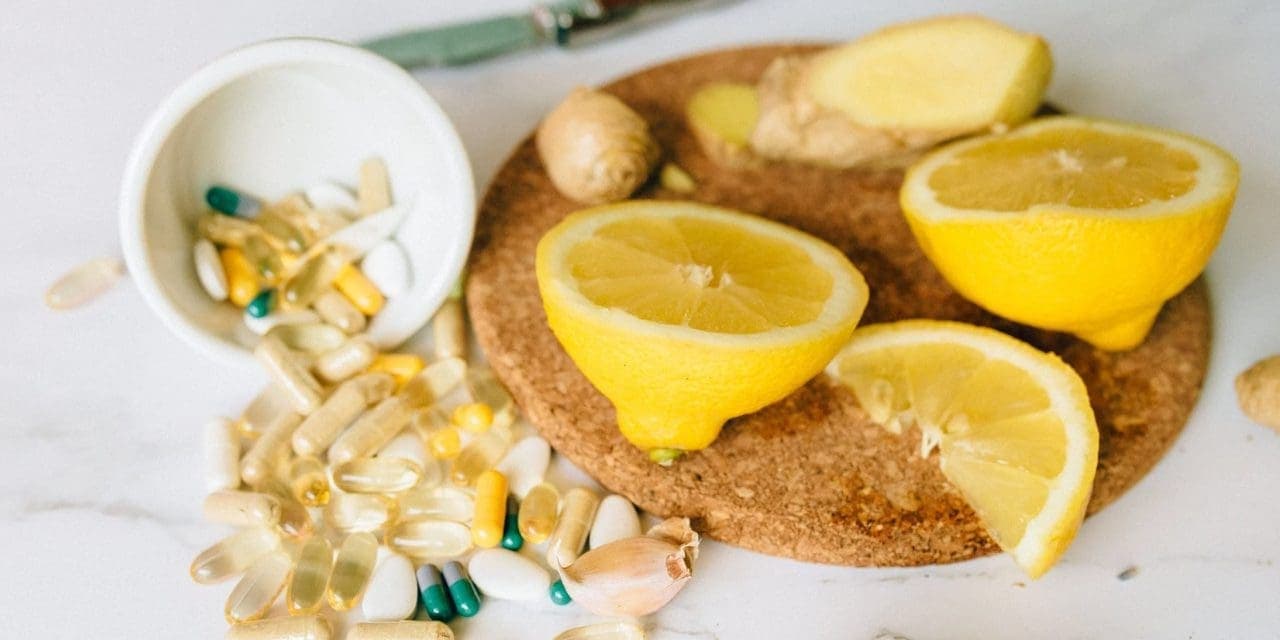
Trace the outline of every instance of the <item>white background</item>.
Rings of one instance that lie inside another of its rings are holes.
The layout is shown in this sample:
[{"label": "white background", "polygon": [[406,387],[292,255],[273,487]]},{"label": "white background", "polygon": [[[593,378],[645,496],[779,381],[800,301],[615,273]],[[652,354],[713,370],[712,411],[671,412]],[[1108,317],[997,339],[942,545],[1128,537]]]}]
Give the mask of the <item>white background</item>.
[{"label": "white background", "polygon": [[[4,224],[0,272],[0,424],[0,638],[216,638],[223,632],[222,602],[231,584],[200,588],[185,575],[191,557],[221,533],[200,521],[198,427],[208,415],[236,411],[262,382],[257,374],[213,366],[165,331],[127,282],[88,308],[56,315],[40,305],[41,290],[63,270],[90,257],[117,253],[116,192],[132,138],[152,108],[193,69],[230,48],[272,36],[309,35],[355,40],[414,25],[522,8],[525,2],[382,1],[89,2],[6,0],[0,16],[0,203]],[[1175,448],[1138,487],[1086,524],[1060,566],[1029,585],[1005,557],[913,570],[867,570],[809,565],[707,543],[692,585],[649,624],[652,638],[871,638],[887,629],[914,640],[949,638],[1280,638],[1280,437],[1245,420],[1235,408],[1231,378],[1258,357],[1280,351],[1280,119],[1280,4],[1116,1],[1037,6],[1019,1],[974,3],[964,6],[1047,36],[1058,65],[1049,98],[1071,110],[1181,129],[1215,141],[1239,157],[1243,171],[1237,208],[1209,271],[1215,315],[1215,344],[1203,398]],[[578,52],[545,51],[462,69],[417,74],[458,125],[482,189],[512,146],[572,85],[599,82],[655,62],[708,48],[772,40],[847,39],[896,20],[958,9],[952,3],[755,1]],[[549,638],[563,628],[592,620],[580,608],[492,603],[460,632],[464,638]],[[1115,577],[1129,565],[1139,570],[1128,582]]]}]

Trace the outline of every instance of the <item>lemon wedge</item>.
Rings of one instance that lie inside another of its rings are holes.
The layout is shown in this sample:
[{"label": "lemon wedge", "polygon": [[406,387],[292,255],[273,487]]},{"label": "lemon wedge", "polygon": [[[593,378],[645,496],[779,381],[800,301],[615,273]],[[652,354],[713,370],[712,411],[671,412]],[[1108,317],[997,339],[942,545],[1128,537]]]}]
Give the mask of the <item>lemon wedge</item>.
[{"label": "lemon wedge", "polygon": [[710,445],[727,419],[749,413],[783,398],[822,370],[850,335],[869,298],[865,281],[843,254],[825,242],[785,225],[731,210],[693,203],[644,200],[607,205],[569,215],[539,241],[536,259],[537,281],[551,330],[581,371],[615,405],[619,426],[629,441],[660,459],[676,451],[696,450]]},{"label": "lemon wedge", "polygon": [[922,433],[922,455],[938,449],[941,471],[975,511],[994,540],[1031,578],[1039,577],[1055,563],[1074,538],[1084,516],[1096,471],[1099,435],[1085,387],[1076,373],[1061,360],[995,330],[954,322],[911,320],[859,328],[826,371],[849,387],[872,419],[899,434],[904,424],[915,423]]}]

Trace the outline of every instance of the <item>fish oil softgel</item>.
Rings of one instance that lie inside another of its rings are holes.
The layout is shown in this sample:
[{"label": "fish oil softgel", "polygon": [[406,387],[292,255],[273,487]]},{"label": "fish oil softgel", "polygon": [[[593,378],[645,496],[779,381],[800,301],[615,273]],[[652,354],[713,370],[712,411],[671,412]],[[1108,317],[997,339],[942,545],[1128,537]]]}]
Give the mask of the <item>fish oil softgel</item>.
[{"label": "fish oil softgel", "polygon": [[333,559],[333,547],[329,540],[322,535],[314,535],[301,547],[286,593],[286,606],[291,615],[303,615],[317,612],[324,602],[331,574]]},{"label": "fish oil softgel", "polygon": [[467,526],[461,523],[437,519],[422,518],[414,520],[401,521],[386,533],[386,542],[389,547],[419,562],[436,561],[459,556],[470,550],[473,546],[471,533]]},{"label": "fish oil softgel", "polygon": [[367,585],[377,560],[378,540],[371,534],[366,532],[350,534],[342,543],[335,558],[329,585],[328,596],[329,605],[336,611],[344,611],[351,608],[357,604]]}]

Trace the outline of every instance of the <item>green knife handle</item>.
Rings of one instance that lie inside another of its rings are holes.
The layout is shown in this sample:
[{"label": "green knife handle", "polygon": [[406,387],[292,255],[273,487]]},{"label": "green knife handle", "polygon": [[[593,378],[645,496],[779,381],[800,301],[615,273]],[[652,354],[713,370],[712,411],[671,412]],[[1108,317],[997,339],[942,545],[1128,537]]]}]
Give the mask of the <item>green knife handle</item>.
[{"label": "green knife handle", "polygon": [[381,38],[365,43],[364,47],[404,67],[433,66],[446,66],[471,62],[515,50],[534,46],[542,42],[538,26],[528,17],[506,16],[496,18],[447,26],[438,28],[412,31]]}]

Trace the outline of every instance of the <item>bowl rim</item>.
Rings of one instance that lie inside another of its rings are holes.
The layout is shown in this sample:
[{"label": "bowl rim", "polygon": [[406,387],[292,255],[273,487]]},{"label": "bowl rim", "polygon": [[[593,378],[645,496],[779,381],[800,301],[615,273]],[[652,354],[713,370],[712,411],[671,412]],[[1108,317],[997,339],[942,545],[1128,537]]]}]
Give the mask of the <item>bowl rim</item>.
[{"label": "bowl rim", "polygon": [[[473,239],[476,210],[475,183],[469,157],[454,124],[428,91],[406,70],[378,55],[354,45],[328,39],[308,37],[290,37],[262,41],[236,48],[214,59],[189,76],[160,103],[145,122],[130,151],[120,188],[119,209],[120,241],[128,270],[147,304],[171,332],[210,358],[227,365],[257,366],[250,350],[213,335],[189,322],[170,298],[163,292],[144,244],[143,203],[157,157],[176,126],[210,95],[242,77],[265,68],[293,62],[324,63],[358,68],[383,78],[419,113],[438,123],[443,136],[440,155],[463,184],[459,186],[463,231],[456,253],[441,257],[448,262],[442,266],[452,273],[461,275]],[[426,324],[431,314],[428,308],[417,325],[398,341],[406,341]],[[453,286],[451,282],[434,295],[436,306],[444,300]]]}]

